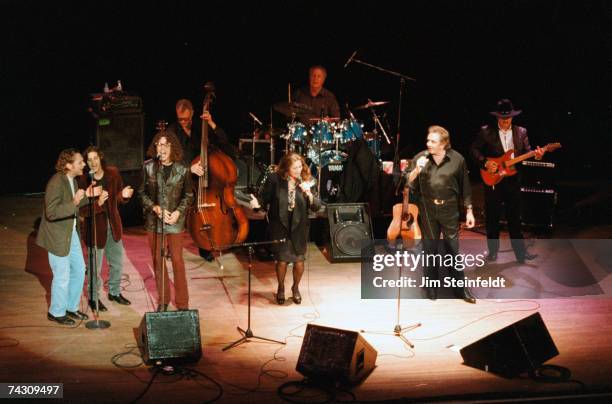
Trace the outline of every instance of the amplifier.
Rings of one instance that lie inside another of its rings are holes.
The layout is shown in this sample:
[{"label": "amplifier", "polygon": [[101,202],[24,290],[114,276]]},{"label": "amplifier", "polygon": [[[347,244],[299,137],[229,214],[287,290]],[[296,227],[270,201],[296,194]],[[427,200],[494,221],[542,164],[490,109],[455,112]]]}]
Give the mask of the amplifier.
[{"label": "amplifier", "polygon": [[548,188],[526,187],[521,187],[521,220],[525,225],[549,229],[553,228],[554,213],[557,202],[557,194],[555,190]]},{"label": "amplifier", "polygon": [[550,162],[534,161],[522,161],[520,171],[522,185],[526,187],[552,188],[554,185],[555,164]]},{"label": "amplifier", "polygon": [[253,150],[253,144],[255,144],[255,161],[263,163],[266,165],[274,164],[274,139],[239,139],[239,149],[243,157],[252,156]]}]

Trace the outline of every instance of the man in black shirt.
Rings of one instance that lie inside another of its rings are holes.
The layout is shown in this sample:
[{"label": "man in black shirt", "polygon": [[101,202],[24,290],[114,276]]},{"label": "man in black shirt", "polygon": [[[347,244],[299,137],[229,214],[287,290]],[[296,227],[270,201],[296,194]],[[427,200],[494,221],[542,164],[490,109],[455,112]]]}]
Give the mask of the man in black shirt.
[{"label": "man in black shirt", "polygon": [[298,89],[293,97],[293,101],[297,103],[306,105],[310,107],[310,111],[298,114],[297,119],[306,124],[312,124],[311,119],[315,119],[323,117],[340,118],[340,110],[339,105],[335,96],[332,92],[323,87],[327,76],[327,71],[324,66],[316,65],[309,68],[309,86]]},{"label": "man in black shirt", "polygon": [[[200,162],[192,164],[193,160],[200,155],[202,129],[200,120],[193,120],[194,112],[193,104],[187,99],[179,99],[176,104],[176,108],[177,122],[168,126],[167,130],[175,134],[181,144],[183,152],[183,160],[193,174],[200,176],[204,175],[204,171]],[[233,159],[236,157],[234,150],[228,142],[227,136],[223,129],[214,122],[210,113],[207,111],[200,117],[207,122],[209,127],[209,147],[216,147]],[[199,252],[200,256],[210,262],[215,258],[210,251],[199,248]]]},{"label": "man in black shirt", "polygon": [[[472,209],[471,190],[466,163],[462,155],[451,148],[449,133],[446,129],[440,126],[432,126],[428,128],[427,143],[427,150],[419,153],[415,156],[410,166],[407,183],[409,188],[420,194],[419,212],[418,221],[422,232],[424,252],[428,254],[439,254],[438,246],[441,232],[443,236],[446,253],[456,256],[459,252],[459,203],[462,199],[466,210],[466,224],[468,228],[474,227],[475,221]],[[470,303],[476,303],[475,299],[467,288],[457,287],[454,291],[456,296]],[[437,266],[430,265],[425,267],[425,275],[431,280],[439,279]],[[457,280],[464,280],[464,271],[450,267],[450,274]],[[433,300],[437,299],[437,289],[429,286],[426,290],[429,299]]]}]

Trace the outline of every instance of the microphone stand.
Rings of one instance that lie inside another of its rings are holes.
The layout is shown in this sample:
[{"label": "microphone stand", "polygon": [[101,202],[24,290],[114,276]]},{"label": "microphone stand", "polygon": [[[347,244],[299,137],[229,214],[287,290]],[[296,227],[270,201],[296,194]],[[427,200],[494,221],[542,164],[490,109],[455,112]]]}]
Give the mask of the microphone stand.
[{"label": "microphone stand", "polygon": [[285,239],[260,242],[242,243],[229,245],[216,248],[218,250],[223,250],[235,247],[246,247],[248,252],[248,313],[247,328],[245,330],[238,326],[237,329],[242,335],[242,337],[226,346],[221,351],[225,351],[237,346],[245,342],[249,342],[253,338],[265,341],[286,345],[286,342],[275,340],[254,335],[254,334],[251,328],[251,289],[252,259],[254,251],[254,247],[259,246],[275,244],[285,242]]},{"label": "microphone stand", "polygon": [[[354,62],[391,75],[400,79],[399,88],[399,100],[398,105],[397,126],[397,130],[398,134],[397,139],[396,149],[399,148],[399,135],[400,131],[401,119],[401,112],[403,93],[403,89],[405,85],[406,81],[411,81],[416,82],[416,79],[388,69],[368,63],[353,57],[349,58],[349,62]],[[388,137],[387,138],[387,142],[390,144]]]},{"label": "microphone stand", "polygon": [[[163,307],[165,298],[165,279],[167,271],[166,267],[165,234],[165,229],[164,216],[165,212],[164,208],[165,194],[165,180],[163,177],[163,172],[162,170],[161,193],[161,198],[160,207],[162,214],[161,219],[158,219],[158,228],[161,220],[161,236],[160,253],[161,281],[161,299],[157,306]],[[162,167],[161,157],[157,164],[156,171],[156,185],[160,186],[159,185],[157,180],[159,176],[161,165]],[[158,290],[158,292],[158,298],[160,295]],[[156,231],[156,238],[158,233]]]},{"label": "microphone stand", "polygon": [[[91,196],[88,196],[89,200],[90,224],[90,239],[88,255],[90,272],[89,293],[90,301],[93,301],[94,291],[98,289],[97,262],[97,243],[96,220],[94,187],[90,185],[91,187]],[[99,296],[95,301],[95,308],[93,312],[94,319],[84,324],[87,329],[105,329],[110,327],[110,321],[99,320]],[[94,175],[93,172],[90,176],[90,184],[94,183]]]}]

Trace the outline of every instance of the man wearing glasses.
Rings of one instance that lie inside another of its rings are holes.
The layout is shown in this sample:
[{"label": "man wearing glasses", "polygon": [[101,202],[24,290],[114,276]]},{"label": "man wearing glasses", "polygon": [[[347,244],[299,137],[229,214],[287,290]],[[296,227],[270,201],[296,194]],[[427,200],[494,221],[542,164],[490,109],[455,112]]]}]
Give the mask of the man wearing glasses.
[{"label": "man wearing glasses", "polygon": [[180,142],[173,133],[163,130],[157,133],[147,151],[147,156],[152,158],[144,163],[143,172],[143,181],[138,192],[142,202],[145,219],[145,229],[147,233],[152,255],[159,301],[157,311],[166,311],[170,300],[170,290],[168,274],[161,255],[162,237],[163,233],[170,252],[174,277],[175,295],[175,306],[180,310],[188,310],[188,289],[182,250],[182,240],[185,227],[185,217],[187,208],[193,201],[193,192],[188,167],[183,161],[183,151]]},{"label": "man wearing glasses", "polygon": [[[200,162],[192,164],[193,160],[200,155],[201,143],[201,133],[202,129],[200,120],[193,120],[194,110],[192,102],[187,99],[179,99],[176,104],[176,108],[177,122],[168,126],[167,131],[175,134],[180,143],[184,153],[183,160],[190,168],[191,172],[199,177],[204,175],[204,171]],[[236,159],[236,152],[228,142],[227,136],[223,129],[214,122],[210,113],[206,110],[200,118],[208,123],[209,131],[209,146],[217,147],[232,159]],[[210,251],[200,248],[199,251],[200,256],[208,261],[213,261],[214,257]]]}]

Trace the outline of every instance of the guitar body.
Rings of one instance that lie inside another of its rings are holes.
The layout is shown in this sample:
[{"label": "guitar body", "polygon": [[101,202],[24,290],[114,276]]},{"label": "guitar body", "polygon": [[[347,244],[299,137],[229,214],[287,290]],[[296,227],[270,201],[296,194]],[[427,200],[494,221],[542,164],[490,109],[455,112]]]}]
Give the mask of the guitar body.
[{"label": "guitar body", "polygon": [[498,184],[504,177],[516,175],[517,171],[513,165],[506,165],[506,162],[512,159],[513,149],[510,149],[505,153],[501,156],[496,158],[487,158],[487,161],[491,161],[497,163],[498,167],[496,173],[490,173],[485,169],[480,170],[483,181],[486,185],[492,186]]},{"label": "guitar body", "polygon": [[414,246],[418,240],[422,238],[420,229],[417,222],[419,211],[418,207],[414,204],[409,203],[408,193],[404,190],[404,198],[402,203],[399,203],[393,206],[393,218],[387,230],[387,239],[390,245],[395,245],[396,238],[401,237],[404,248],[410,248]]},{"label": "guitar body", "polygon": [[[518,163],[533,157],[537,154],[534,150],[513,158],[512,155],[515,150],[510,149],[501,156],[496,158],[487,158],[487,162],[491,161],[497,163],[497,171],[493,173],[488,172],[486,169],[481,169],[480,172],[484,183],[489,186],[493,186],[497,184],[505,177],[512,176],[517,173],[515,166]],[[551,152],[561,147],[561,143],[550,143],[543,147],[544,152]]]}]

